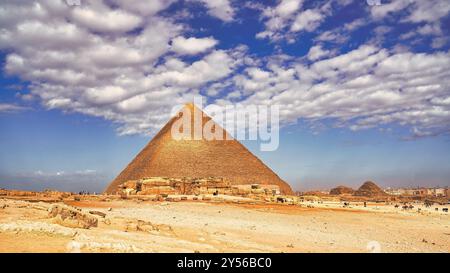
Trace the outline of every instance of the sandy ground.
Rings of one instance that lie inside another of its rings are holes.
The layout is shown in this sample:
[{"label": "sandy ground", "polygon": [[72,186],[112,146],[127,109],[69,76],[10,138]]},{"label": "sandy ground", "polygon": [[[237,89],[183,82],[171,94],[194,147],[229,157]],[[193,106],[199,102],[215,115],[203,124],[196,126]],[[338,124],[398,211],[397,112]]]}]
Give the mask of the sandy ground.
[{"label": "sandy ground", "polygon": [[[18,200],[0,200],[0,227],[0,252],[446,252],[450,252],[450,218],[449,213],[442,212],[442,207],[421,208],[421,213],[417,211],[417,204],[413,210],[407,211],[390,206],[369,203],[367,207],[355,203],[345,209],[340,202],[306,203],[301,205],[209,203],[197,201],[169,202],[142,202],[117,200],[108,202],[92,201],[66,202],[85,211],[94,209],[106,213],[106,218],[98,217],[99,225],[90,229],[72,228],[61,226],[48,217],[47,209],[53,204],[40,202],[34,203]],[[139,219],[150,223],[158,228],[154,230],[136,230],[131,228]]]}]

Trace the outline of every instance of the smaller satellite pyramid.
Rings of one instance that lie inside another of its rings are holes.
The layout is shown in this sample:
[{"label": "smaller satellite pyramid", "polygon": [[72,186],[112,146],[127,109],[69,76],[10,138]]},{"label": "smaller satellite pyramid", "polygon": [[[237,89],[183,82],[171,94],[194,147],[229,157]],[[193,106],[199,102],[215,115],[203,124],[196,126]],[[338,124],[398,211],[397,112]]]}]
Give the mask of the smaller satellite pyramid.
[{"label": "smaller satellite pyramid", "polygon": [[380,196],[384,196],[388,195],[387,193],[383,191],[380,187],[373,182],[371,181],[367,181],[353,194],[356,196],[364,196],[369,197]]},{"label": "smaller satellite pyramid", "polygon": [[344,186],[339,186],[330,190],[330,195],[341,195],[348,194],[350,195],[354,193],[356,191],[352,189],[352,188]]},{"label": "smaller satellite pyramid", "polygon": [[[292,194],[292,188],[239,142],[231,137],[224,129],[214,122],[198,108],[192,104],[186,104],[183,109],[164,126],[147,145],[110,184],[106,189],[105,193],[116,193],[119,185],[131,180],[137,180],[152,177],[184,178],[189,177],[198,178],[217,177],[233,185],[246,185],[250,184],[275,185],[279,187],[281,193]],[[212,121],[214,129],[223,133],[223,140],[208,140],[204,138],[184,140],[174,139],[171,132],[173,125],[179,123],[186,111],[191,112],[191,127],[202,126]],[[196,119],[193,116],[200,112],[201,117]]]}]

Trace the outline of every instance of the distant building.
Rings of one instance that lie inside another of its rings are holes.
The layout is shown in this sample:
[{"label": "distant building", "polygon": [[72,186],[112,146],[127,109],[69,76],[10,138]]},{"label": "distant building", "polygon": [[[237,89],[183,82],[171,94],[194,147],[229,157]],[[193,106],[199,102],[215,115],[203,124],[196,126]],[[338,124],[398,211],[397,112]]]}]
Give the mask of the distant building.
[{"label": "distant building", "polygon": [[410,193],[409,195],[418,196],[424,196],[428,195],[428,189],[426,188],[415,188],[417,189],[408,190],[409,194]]},{"label": "distant building", "polygon": [[395,189],[391,188],[387,188],[386,187],[385,192],[392,195],[401,196],[423,196],[444,197],[448,197],[450,193],[448,188],[417,188],[409,189],[401,188]]},{"label": "distant building", "polygon": [[428,195],[430,195],[436,197],[443,197],[447,196],[446,190],[448,189],[442,188],[434,188],[432,189],[428,189]]},{"label": "distant building", "polygon": [[383,190],[387,193],[387,194],[395,196],[402,196],[423,197],[427,197],[425,196],[432,197],[450,197],[450,188],[446,187],[442,188],[443,187],[429,188],[422,187],[412,188],[394,188],[388,187]]},{"label": "distant building", "polygon": [[401,188],[396,189],[388,187],[384,191],[389,194],[392,195],[398,196],[402,195],[406,195],[406,190]]}]

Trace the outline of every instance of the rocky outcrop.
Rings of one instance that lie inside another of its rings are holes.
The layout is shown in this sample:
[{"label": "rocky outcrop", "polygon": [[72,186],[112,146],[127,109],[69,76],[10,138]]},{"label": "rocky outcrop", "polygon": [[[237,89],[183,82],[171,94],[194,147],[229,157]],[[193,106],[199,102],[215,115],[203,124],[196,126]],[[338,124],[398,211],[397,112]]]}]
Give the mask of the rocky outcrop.
[{"label": "rocky outcrop", "polygon": [[10,190],[6,191],[6,193],[7,196],[21,197],[25,197],[34,196],[39,195],[37,194],[39,193],[30,191],[16,190]]},{"label": "rocky outcrop", "polygon": [[69,197],[73,194],[69,192],[59,192],[61,191],[46,189],[48,190],[43,190],[45,191],[40,194],[41,195],[44,197],[48,197],[56,199],[60,199],[61,200],[65,198]]},{"label": "rocky outcrop", "polygon": [[73,237],[77,234],[77,231],[73,229],[54,224],[36,221],[19,220],[7,223],[0,223],[0,232],[4,231],[5,232],[13,232],[17,233],[22,232],[37,232],[50,234],[54,236],[56,235],[60,235],[64,236]]}]

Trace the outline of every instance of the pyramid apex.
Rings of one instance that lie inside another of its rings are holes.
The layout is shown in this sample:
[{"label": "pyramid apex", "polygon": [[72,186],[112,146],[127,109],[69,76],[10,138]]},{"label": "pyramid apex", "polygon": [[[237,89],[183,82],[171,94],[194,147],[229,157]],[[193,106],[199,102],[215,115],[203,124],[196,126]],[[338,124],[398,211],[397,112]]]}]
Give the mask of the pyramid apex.
[{"label": "pyramid apex", "polygon": [[192,111],[196,108],[199,109],[201,108],[199,108],[192,102],[187,102],[189,103],[185,103],[183,107],[184,108],[186,108],[190,110],[191,111]]}]

